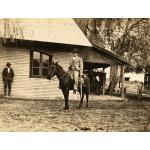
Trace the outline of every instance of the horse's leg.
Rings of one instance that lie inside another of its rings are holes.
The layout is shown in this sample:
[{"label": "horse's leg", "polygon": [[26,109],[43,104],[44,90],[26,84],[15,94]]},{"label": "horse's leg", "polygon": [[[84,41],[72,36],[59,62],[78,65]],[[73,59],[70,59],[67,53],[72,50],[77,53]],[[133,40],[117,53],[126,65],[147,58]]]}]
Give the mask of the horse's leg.
[{"label": "horse's leg", "polygon": [[86,107],[88,107],[89,95],[89,91],[87,89],[86,94]]},{"label": "horse's leg", "polygon": [[62,90],[63,92],[65,103],[65,108],[63,109],[68,110],[69,108],[69,104],[68,100],[69,94],[69,89],[64,89]]},{"label": "horse's leg", "polygon": [[82,94],[81,96],[81,91],[79,91],[81,99],[80,98],[79,108],[81,108],[83,103],[84,95],[84,91],[82,89]]}]

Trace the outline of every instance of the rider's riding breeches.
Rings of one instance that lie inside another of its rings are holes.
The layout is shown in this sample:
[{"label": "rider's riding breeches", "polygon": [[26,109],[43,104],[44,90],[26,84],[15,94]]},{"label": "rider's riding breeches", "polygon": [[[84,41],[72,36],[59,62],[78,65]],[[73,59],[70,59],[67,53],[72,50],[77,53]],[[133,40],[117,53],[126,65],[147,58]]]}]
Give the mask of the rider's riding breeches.
[{"label": "rider's riding breeches", "polygon": [[73,71],[73,77],[75,82],[74,87],[74,89],[77,89],[78,87],[79,75],[79,71]]}]

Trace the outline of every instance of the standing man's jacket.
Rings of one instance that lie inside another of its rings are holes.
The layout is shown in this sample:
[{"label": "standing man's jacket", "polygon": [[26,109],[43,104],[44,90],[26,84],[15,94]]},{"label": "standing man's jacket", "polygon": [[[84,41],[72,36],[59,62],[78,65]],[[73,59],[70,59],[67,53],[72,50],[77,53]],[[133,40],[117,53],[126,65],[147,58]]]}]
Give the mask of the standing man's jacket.
[{"label": "standing man's jacket", "polygon": [[81,58],[77,56],[78,57],[73,57],[70,62],[69,69],[71,69],[73,71],[79,71],[81,76],[83,73],[83,62],[82,58]]},{"label": "standing man's jacket", "polygon": [[9,74],[8,72],[8,68],[4,68],[2,75],[3,77],[3,81],[6,82],[8,80],[12,82],[13,82],[14,74],[14,72],[12,68],[10,68]]}]

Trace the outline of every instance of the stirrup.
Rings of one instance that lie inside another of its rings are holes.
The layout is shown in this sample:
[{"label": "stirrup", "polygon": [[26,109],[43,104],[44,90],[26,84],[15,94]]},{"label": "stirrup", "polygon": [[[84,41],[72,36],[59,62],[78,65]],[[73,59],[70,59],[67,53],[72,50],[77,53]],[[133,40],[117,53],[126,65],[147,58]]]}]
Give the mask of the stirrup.
[{"label": "stirrup", "polygon": [[76,94],[76,90],[73,90],[73,94]]},{"label": "stirrup", "polygon": [[75,95],[78,90],[77,87],[76,89],[73,89],[73,92]]}]

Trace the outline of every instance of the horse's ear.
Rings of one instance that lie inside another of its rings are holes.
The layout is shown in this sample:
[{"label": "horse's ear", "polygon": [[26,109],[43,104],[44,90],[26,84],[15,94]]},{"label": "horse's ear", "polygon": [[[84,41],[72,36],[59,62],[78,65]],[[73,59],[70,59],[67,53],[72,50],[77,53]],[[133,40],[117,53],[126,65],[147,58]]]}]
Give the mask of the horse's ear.
[{"label": "horse's ear", "polygon": [[56,61],[55,64],[58,65],[58,61]]}]

